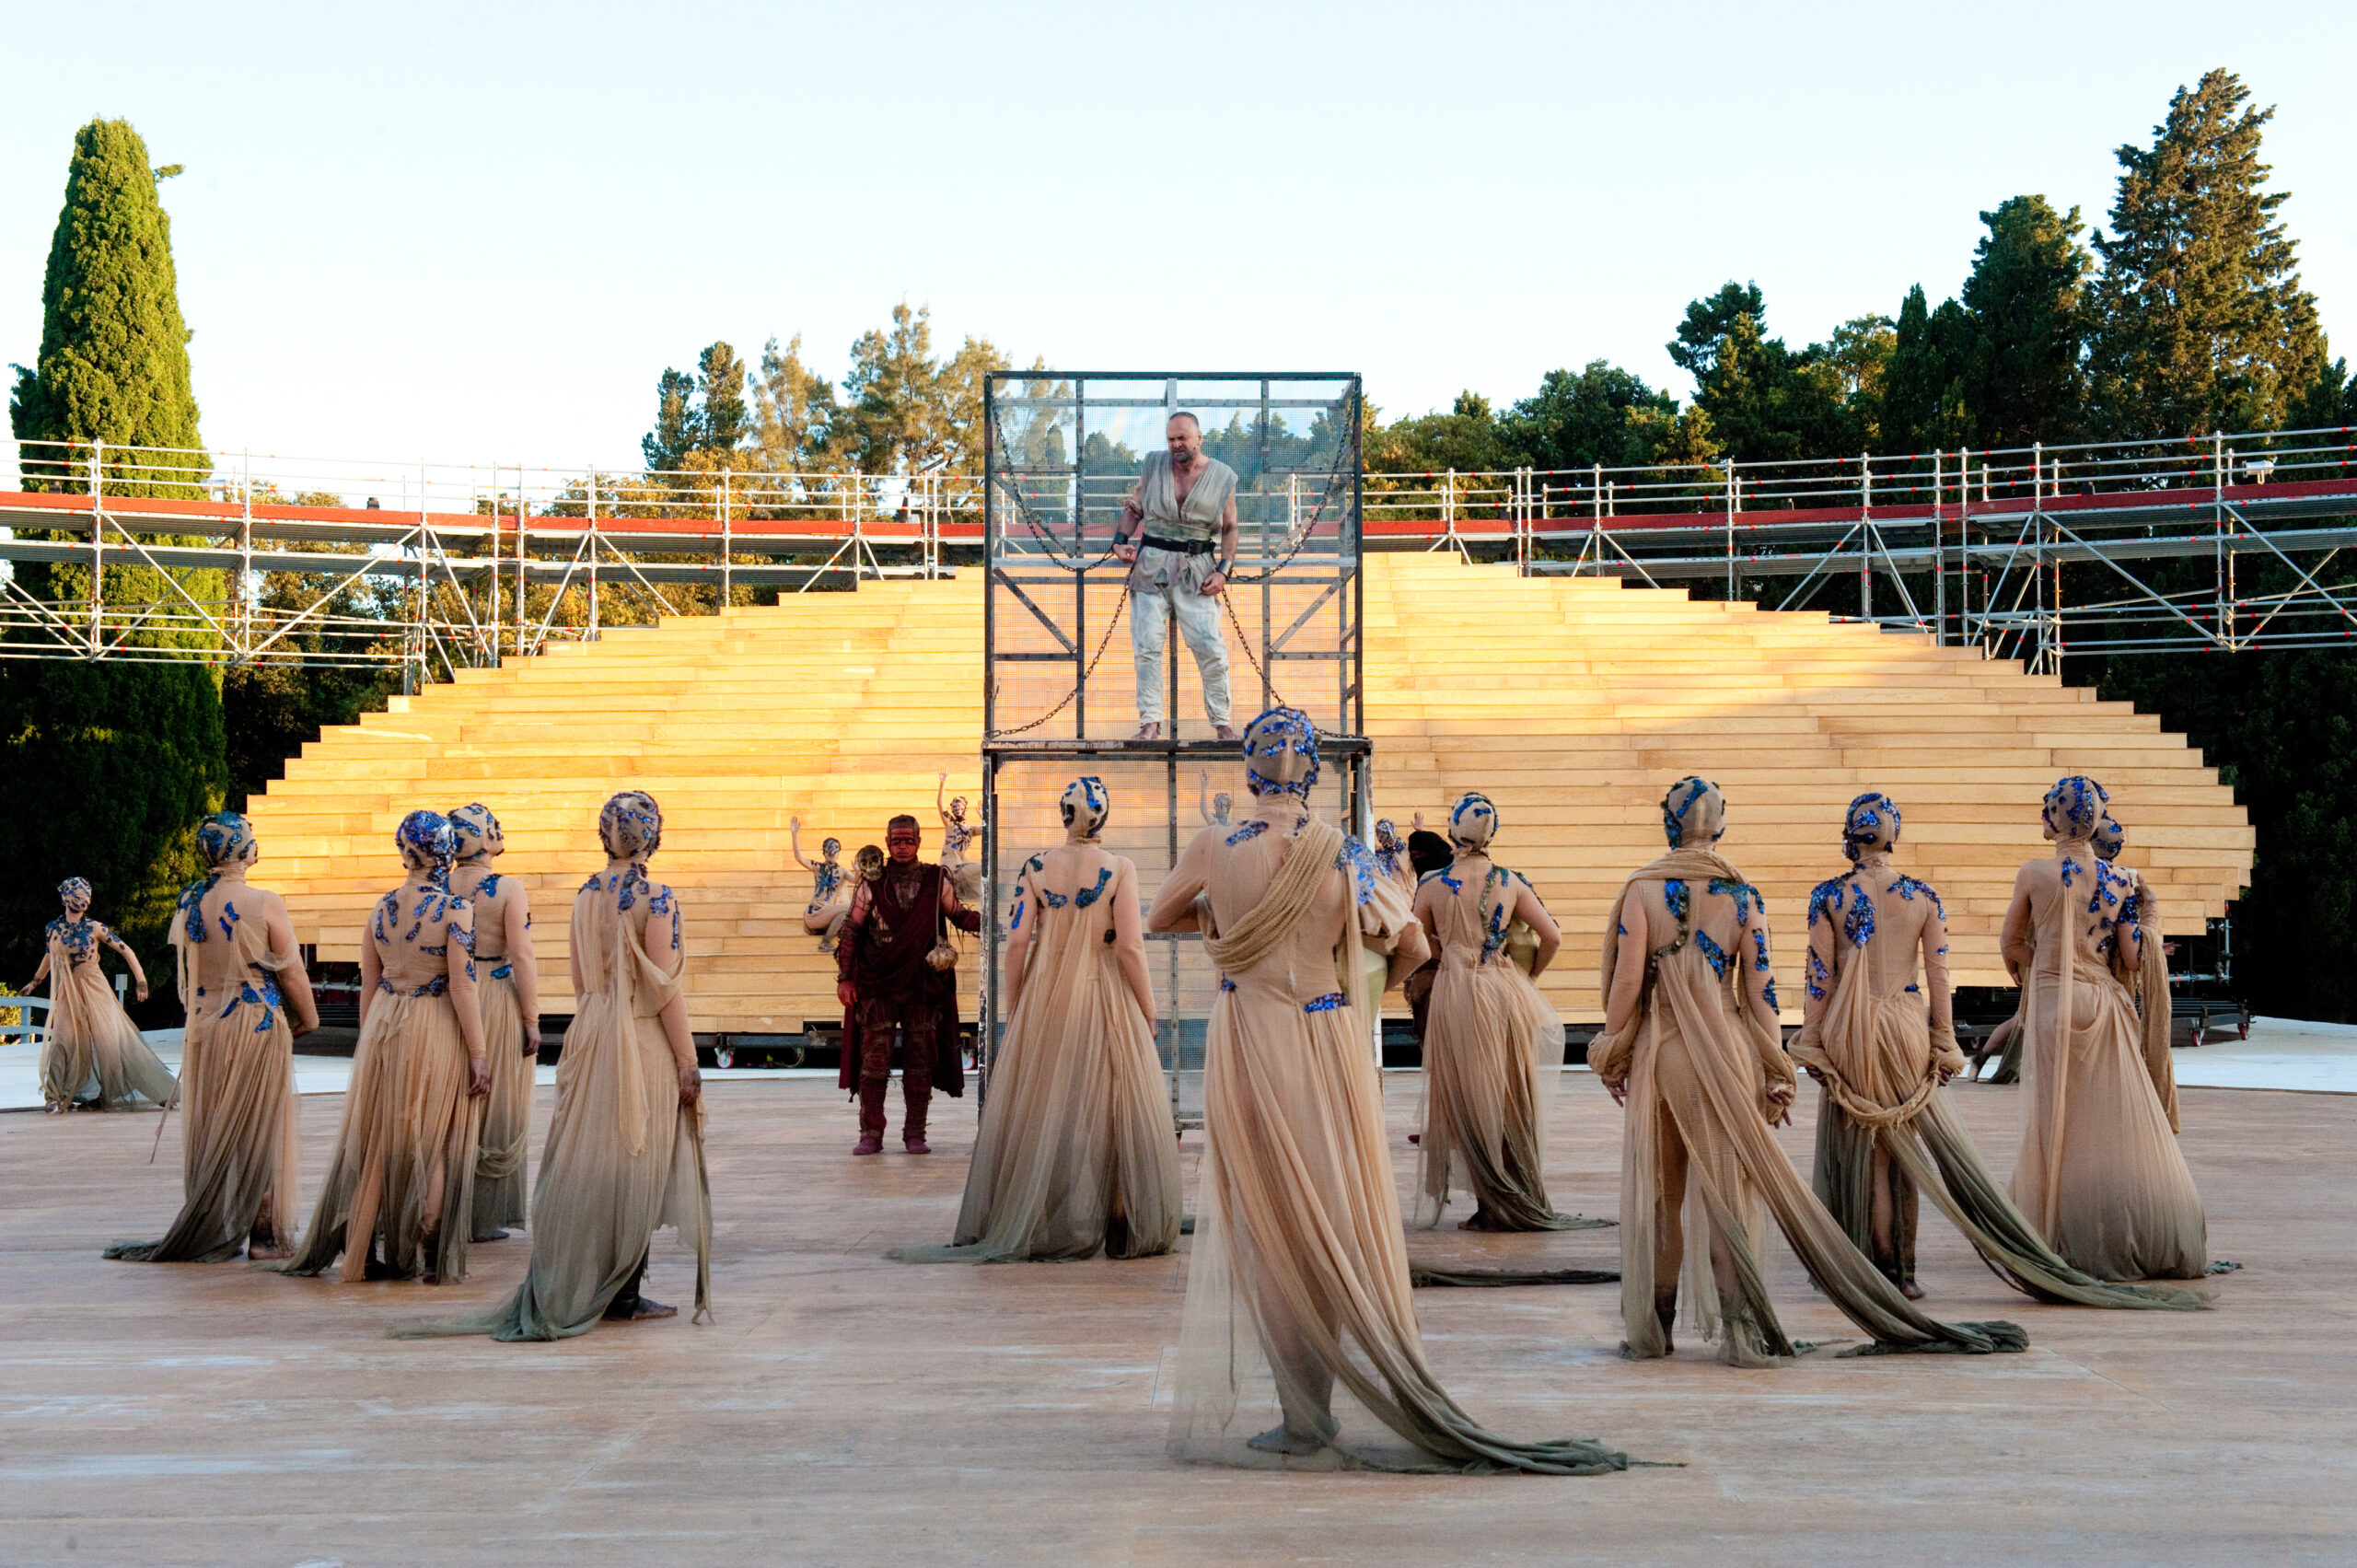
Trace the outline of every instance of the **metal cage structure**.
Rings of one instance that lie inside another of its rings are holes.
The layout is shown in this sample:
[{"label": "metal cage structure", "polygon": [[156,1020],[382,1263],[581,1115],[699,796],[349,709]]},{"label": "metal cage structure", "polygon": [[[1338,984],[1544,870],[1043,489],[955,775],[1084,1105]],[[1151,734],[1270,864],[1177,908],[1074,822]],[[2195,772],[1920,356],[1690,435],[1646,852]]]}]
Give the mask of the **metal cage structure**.
[{"label": "metal cage structure", "polygon": [[[1184,716],[1184,641],[1166,621],[1157,665],[1168,697],[1163,739],[1138,742],[1132,699],[1142,655],[1098,674],[1126,615],[1168,612],[1167,603],[1126,590],[1129,568],[1113,552],[1120,512],[1172,413],[1193,412],[1204,434],[1204,452],[1237,469],[1238,540],[1234,575],[1222,597],[1226,645],[1259,684],[1260,708],[1283,703],[1306,710],[1319,728],[1324,770],[1317,804],[1362,836],[1368,830],[1372,755],[1364,732],[1362,553],[1364,490],[1361,383],[1356,374],[1070,372],[995,372],[986,381],[982,523],[984,593],[983,960],[978,1054],[984,1094],[1003,1028],[1004,928],[1015,877],[1027,856],[1062,839],[1055,801],[1074,773],[1099,776],[1115,803],[1104,842],[1136,863],[1147,903],[1205,813],[1214,772],[1231,797],[1241,799],[1238,747]],[[1200,1125],[1202,1051],[1217,980],[1194,934],[1150,935],[1149,966],[1158,995],[1158,1044],[1177,1126]],[[1237,726],[1256,711],[1245,688],[1235,694]]]}]

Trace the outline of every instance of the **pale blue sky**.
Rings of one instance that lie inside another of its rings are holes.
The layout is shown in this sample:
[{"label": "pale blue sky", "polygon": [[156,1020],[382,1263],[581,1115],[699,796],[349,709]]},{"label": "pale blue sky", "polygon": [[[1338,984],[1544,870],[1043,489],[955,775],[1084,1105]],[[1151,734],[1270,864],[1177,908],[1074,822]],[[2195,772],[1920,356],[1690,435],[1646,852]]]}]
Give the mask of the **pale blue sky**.
[{"label": "pale blue sky", "polygon": [[2357,105],[2345,82],[2357,35],[2348,5],[1621,6],[1185,5],[209,6],[0,5],[0,362],[34,357],[41,273],[74,130],[94,113],[129,118],[182,177],[165,185],[207,438],[216,448],[552,464],[633,463],[659,371],[724,336],[751,358],[766,336],[804,333],[807,357],[839,376],[851,340],[902,297],[930,306],[942,338],[985,334],[1016,358],[1085,368],[1359,369],[1387,416],[1446,404],[1463,387],[1508,401],[1550,368],[1605,356],[1684,392],[1663,350],[1687,301],[1734,277],[1763,285],[1771,330],[1799,343],[1923,282],[1937,300],[1965,276],[1983,207],[2033,191],[2100,222],[2113,191],[2116,144],[2148,138],[2173,89],[2223,64],[2280,109],[2267,144],[2307,275],[2342,352],[2357,351]]}]

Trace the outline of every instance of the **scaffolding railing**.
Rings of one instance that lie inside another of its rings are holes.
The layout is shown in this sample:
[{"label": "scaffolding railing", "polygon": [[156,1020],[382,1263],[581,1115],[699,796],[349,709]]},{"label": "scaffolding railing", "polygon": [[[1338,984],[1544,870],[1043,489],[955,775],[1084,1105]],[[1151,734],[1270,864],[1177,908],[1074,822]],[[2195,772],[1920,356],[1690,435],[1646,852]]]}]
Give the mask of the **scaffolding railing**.
[{"label": "scaffolding railing", "polygon": [[[502,463],[450,464],[23,441],[12,445],[17,489],[0,494],[0,656],[397,667],[408,686],[665,614],[704,613],[752,593],[795,593],[890,575],[938,576],[980,555],[984,531],[982,478],[949,472],[619,471]],[[2067,655],[2341,645],[2357,633],[2357,586],[2340,556],[2357,544],[2357,443],[2338,428],[1805,460],[1364,475],[1364,548],[1440,550],[1511,562],[1522,572],[1612,575],[1650,583],[1700,583],[1781,608],[1826,608],[1828,584],[1854,582],[1858,620],[1916,631],[2053,670]],[[1084,471],[1055,503],[1100,531],[1129,481]]]}]

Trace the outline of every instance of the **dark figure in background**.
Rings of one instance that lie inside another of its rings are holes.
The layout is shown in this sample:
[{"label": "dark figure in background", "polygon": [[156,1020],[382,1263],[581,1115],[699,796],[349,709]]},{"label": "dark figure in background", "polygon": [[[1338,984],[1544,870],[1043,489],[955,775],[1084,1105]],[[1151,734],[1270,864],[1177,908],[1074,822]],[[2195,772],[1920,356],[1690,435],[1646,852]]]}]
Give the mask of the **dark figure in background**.
[{"label": "dark figure in background", "polygon": [[[1406,846],[1409,861],[1417,883],[1430,874],[1447,868],[1453,862],[1453,847],[1442,835],[1419,827],[1411,833]],[[1424,1043],[1429,996],[1440,964],[1436,955],[1408,976],[1401,986],[1411,1006],[1414,1037],[1420,1052]]]},{"label": "dark figure in background", "polygon": [[880,1154],[886,1124],[885,1106],[896,1029],[902,1040],[903,1143],[910,1154],[929,1154],[925,1130],[932,1091],[936,1087],[954,1098],[963,1096],[956,983],[957,950],[946,935],[948,926],[977,933],[980,914],[962,907],[950,877],[938,865],[919,861],[920,828],[915,817],[901,814],[887,824],[887,861],[879,876],[860,882],[838,941],[839,999],[845,1009],[839,1086],[857,1094],[862,1135],[853,1153],[859,1156]]}]

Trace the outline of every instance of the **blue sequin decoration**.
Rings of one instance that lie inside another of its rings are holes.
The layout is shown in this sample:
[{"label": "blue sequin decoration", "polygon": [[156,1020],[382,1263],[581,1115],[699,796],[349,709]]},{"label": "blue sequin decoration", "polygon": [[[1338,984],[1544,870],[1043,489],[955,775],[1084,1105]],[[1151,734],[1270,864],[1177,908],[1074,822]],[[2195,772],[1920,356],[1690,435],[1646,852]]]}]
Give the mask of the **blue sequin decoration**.
[{"label": "blue sequin decoration", "polygon": [[1808,900],[1806,924],[1812,928],[1824,920],[1829,921],[1840,911],[1847,878],[1831,878],[1817,884],[1811,893]]},{"label": "blue sequin decoration", "polygon": [[67,950],[71,963],[77,965],[92,960],[105,927],[86,916],[78,921],[69,922],[62,918],[51,921],[45,928],[45,935],[62,944]]},{"label": "blue sequin decoration", "polygon": [[1306,1014],[1336,1010],[1347,1005],[1347,996],[1341,993],[1332,993],[1312,999],[1303,1004],[1303,1009]]},{"label": "blue sequin decoration", "polygon": [[1748,924],[1752,905],[1760,900],[1756,888],[1744,882],[1714,877],[1706,882],[1707,892],[1731,897],[1734,901],[1738,923]]},{"label": "blue sequin decoration", "polygon": [[498,895],[500,882],[504,874],[493,873],[485,877],[478,886],[475,897],[485,900],[495,899]]},{"label": "blue sequin decoration", "polygon": [[1225,838],[1225,844],[1232,847],[1257,838],[1268,830],[1268,823],[1257,820],[1246,824]]},{"label": "blue sequin decoration", "polygon": [[1771,961],[1768,936],[1765,929],[1753,929],[1752,935],[1755,950],[1755,970],[1765,972],[1771,969]]},{"label": "blue sequin decoration", "polygon": [[1336,860],[1336,868],[1346,873],[1353,880],[1356,904],[1364,906],[1372,901],[1380,873],[1374,856],[1364,844],[1353,837],[1347,836]]},{"label": "blue sequin decoration", "polygon": [[1728,967],[1728,954],[1705,932],[1697,931],[1694,935],[1695,944],[1712,966],[1715,978],[1724,981]]},{"label": "blue sequin decoration", "polygon": [[1898,893],[1902,899],[1911,900],[1920,895],[1929,900],[1936,912],[1943,921],[1946,918],[1944,904],[1938,893],[1930,884],[1901,874],[1887,890]]},{"label": "blue sequin decoration", "polygon": [[233,901],[225,900],[222,914],[217,919],[225,940],[234,940],[234,928],[242,917],[235,908]]},{"label": "blue sequin decoration", "polygon": [[1855,887],[1850,909],[1844,918],[1843,928],[1844,936],[1853,947],[1862,948],[1868,945],[1875,929],[1875,911],[1864,887],[1860,885]]},{"label": "blue sequin decoration", "polygon": [[389,981],[380,975],[377,987],[380,992],[389,995],[407,995],[414,997],[438,996],[446,993],[447,987],[447,975],[437,975],[424,984],[406,993],[397,990]]},{"label": "blue sequin decoration", "polygon": [[1772,976],[1766,983],[1763,989],[1764,1001],[1767,1008],[1771,1012],[1779,1010],[1780,1005],[1774,981]]},{"label": "blue sequin decoration", "polygon": [[495,980],[504,980],[512,979],[513,973],[512,962],[503,961],[490,971],[489,978]]},{"label": "blue sequin decoration", "polygon": [[1665,905],[1667,912],[1682,925],[1689,920],[1689,901],[1688,884],[1682,879],[1669,878],[1664,884]]},{"label": "blue sequin decoration", "polygon": [[1092,906],[1105,892],[1112,877],[1109,867],[1100,867],[1095,886],[1087,889],[1076,891],[1072,900],[1075,907],[1086,908]]},{"label": "blue sequin decoration", "polygon": [[1819,955],[1812,946],[1807,954],[1805,981],[1808,995],[1814,1000],[1823,1000],[1828,994],[1833,977]]}]

